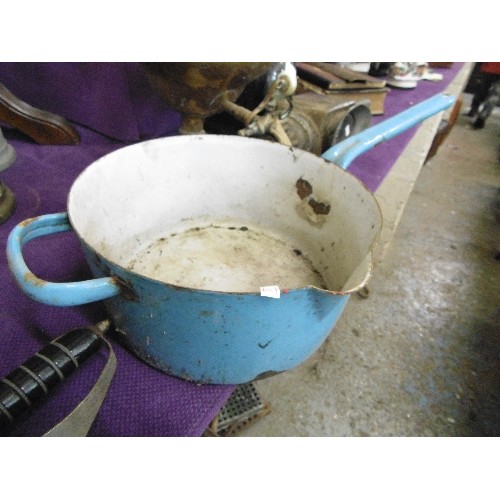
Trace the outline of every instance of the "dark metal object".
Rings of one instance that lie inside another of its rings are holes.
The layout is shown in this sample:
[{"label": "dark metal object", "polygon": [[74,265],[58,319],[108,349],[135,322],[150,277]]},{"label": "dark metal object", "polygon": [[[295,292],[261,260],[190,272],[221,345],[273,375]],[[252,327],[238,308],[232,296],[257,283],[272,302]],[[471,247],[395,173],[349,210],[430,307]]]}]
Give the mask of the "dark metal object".
[{"label": "dark metal object", "polygon": [[370,68],[368,73],[369,75],[374,77],[381,78],[388,76],[390,68],[394,63],[392,62],[371,62],[370,64]]},{"label": "dark metal object", "polygon": [[57,386],[102,346],[101,334],[110,327],[109,321],[104,321],[93,326],[75,329],[70,331],[54,340],[12,372],[0,380],[0,430],[7,428],[23,413],[35,404],[44,398]]},{"label": "dark metal object", "polygon": [[[0,180],[0,224],[4,223],[12,214],[15,209],[15,198],[11,190]],[[14,148],[6,141],[0,127],[0,172],[6,169],[13,164],[16,158],[16,154]]]},{"label": "dark metal object", "polygon": [[355,134],[369,127],[371,123],[370,100],[348,101],[340,95],[327,95],[308,92],[293,96],[293,109],[290,115],[283,123],[283,127],[294,146],[314,153],[319,155],[334,145]]}]

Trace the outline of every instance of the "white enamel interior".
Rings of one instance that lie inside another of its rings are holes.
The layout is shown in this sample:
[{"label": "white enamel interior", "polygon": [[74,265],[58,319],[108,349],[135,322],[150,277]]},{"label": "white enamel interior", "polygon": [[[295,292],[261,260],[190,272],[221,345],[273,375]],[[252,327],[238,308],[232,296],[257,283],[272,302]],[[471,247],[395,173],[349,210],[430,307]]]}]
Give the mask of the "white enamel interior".
[{"label": "white enamel interior", "polygon": [[[262,140],[230,136],[203,135],[199,136],[177,136],[149,141],[120,149],[91,164],[76,180],[69,194],[68,211],[73,228],[87,244],[108,259],[124,267],[156,279],[182,286],[232,292],[256,291],[256,285],[278,285],[282,288],[298,288],[310,285],[337,291],[361,287],[370,274],[370,253],[381,229],[380,211],[372,194],[351,174],[310,153]],[[331,205],[329,215],[316,215],[305,200],[298,195],[297,183],[300,179],[312,186],[314,200]],[[153,250],[153,261],[145,264],[150,271],[141,270],[138,262],[149,250]],[[311,262],[322,278],[314,282],[310,267]],[[300,265],[297,258],[307,264],[303,274],[295,265]],[[227,234],[227,244],[219,239]],[[194,281],[199,273],[200,282]]]}]

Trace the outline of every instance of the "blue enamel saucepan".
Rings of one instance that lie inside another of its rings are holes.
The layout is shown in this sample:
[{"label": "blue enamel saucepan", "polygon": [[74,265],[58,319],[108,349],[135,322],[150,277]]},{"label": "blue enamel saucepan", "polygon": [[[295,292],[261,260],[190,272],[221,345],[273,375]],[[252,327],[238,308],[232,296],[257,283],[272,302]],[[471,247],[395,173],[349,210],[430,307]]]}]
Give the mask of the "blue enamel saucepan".
[{"label": "blue enamel saucepan", "polygon": [[[144,361],[169,374],[201,383],[239,384],[294,368],[314,353],[330,333],[351,294],[364,286],[371,274],[371,253],[381,230],[382,218],[374,195],[345,168],[360,154],[452,105],[455,98],[440,94],[335,145],[321,157],[272,142],[236,136],[196,135],[167,137],[128,146],[104,156],[87,167],[75,181],[69,193],[67,213],[45,215],[22,222],[11,231],[7,247],[9,265],[22,290],[33,299],[56,306],[72,306],[102,300],[125,345]],[[72,229],[79,239],[94,278],[83,282],[53,283],[34,276],[23,259],[22,246],[33,239]]]}]

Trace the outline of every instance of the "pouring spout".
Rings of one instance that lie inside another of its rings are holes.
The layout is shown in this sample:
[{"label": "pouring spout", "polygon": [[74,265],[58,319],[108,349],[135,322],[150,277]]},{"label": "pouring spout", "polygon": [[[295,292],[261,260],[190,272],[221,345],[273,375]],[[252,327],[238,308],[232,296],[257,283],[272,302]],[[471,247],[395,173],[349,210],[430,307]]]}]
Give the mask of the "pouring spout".
[{"label": "pouring spout", "polygon": [[371,149],[378,144],[394,137],[422,122],[426,119],[450,107],[455,101],[455,97],[447,94],[438,94],[380,123],[351,136],[332,147],[322,154],[323,158],[339,166],[345,170],[349,167],[353,160],[365,152]]}]

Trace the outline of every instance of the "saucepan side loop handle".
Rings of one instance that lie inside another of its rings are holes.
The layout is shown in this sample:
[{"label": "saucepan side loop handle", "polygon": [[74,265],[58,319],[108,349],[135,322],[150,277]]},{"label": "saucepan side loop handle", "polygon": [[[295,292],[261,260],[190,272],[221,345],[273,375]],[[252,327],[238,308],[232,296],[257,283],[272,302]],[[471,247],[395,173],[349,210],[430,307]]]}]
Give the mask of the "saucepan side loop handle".
[{"label": "saucepan side loop handle", "polygon": [[31,240],[44,236],[72,230],[67,213],[50,214],[26,220],[14,227],[9,236],[7,243],[7,255],[9,267],[21,289],[31,298],[43,303],[56,306],[72,306],[86,304],[115,296],[120,293],[120,287],[112,277],[100,278],[78,282],[57,283],[45,281],[35,276],[27,266],[22,254],[22,247]]},{"label": "saucepan side loop handle", "polygon": [[423,121],[428,118],[450,107],[455,101],[455,97],[447,94],[438,94],[390,118],[349,137],[330,148],[322,154],[323,158],[345,169],[347,169],[354,159],[383,141],[389,140]]}]

